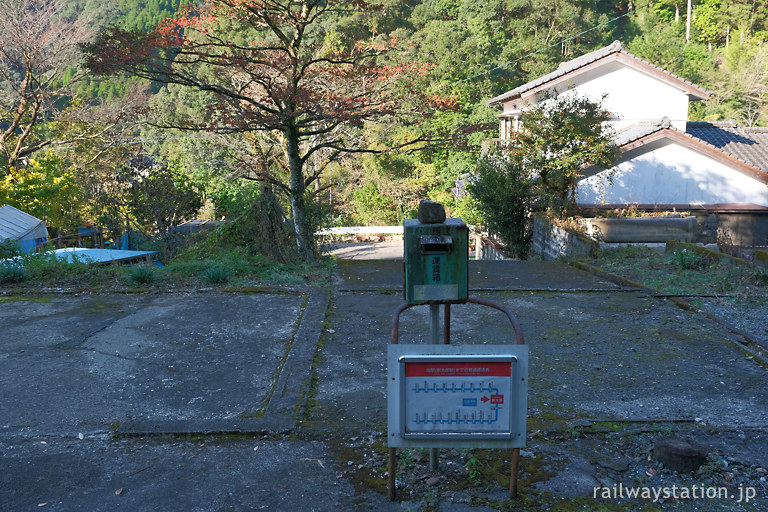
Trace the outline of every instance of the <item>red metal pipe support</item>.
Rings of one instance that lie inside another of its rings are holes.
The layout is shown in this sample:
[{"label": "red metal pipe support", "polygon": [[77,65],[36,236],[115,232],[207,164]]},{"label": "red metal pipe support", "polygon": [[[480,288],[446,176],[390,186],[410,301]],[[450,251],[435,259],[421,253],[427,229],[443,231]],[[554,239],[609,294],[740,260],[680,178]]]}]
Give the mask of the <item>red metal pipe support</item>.
[{"label": "red metal pipe support", "polygon": [[[503,312],[508,318],[515,332],[516,344],[525,344],[521,327],[510,310],[504,306],[484,299],[468,298],[467,302],[490,307]],[[396,498],[395,482],[396,462],[396,448],[389,448],[388,467],[388,500],[393,502]],[[512,451],[510,474],[510,497],[515,498],[517,494],[517,476],[519,465],[520,449],[515,447]],[[403,304],[394,311],[392,322],[391,344],[399,344],[399,319],[402,312],[416,304]],[[451,316],[450,303],[445,303],[444,322],[444,344],[450,344],[450,326]]]}]

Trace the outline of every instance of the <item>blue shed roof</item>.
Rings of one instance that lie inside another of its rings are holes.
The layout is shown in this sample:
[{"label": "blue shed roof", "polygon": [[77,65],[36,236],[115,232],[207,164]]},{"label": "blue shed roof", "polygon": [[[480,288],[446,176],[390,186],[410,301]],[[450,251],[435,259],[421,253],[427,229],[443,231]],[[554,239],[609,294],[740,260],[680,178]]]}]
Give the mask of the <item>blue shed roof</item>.
[{"label": "blue shed roof", "polygon": [[17,241],[28,239],[43,238],[47,238],[48,234],[44,221],[37,218],[10,205],[5,205],[0,208],[0,240],[10,239]]},{"label": "blue shed roof", "polygon": [[55,257],[60,260],[71,262],[77,259],[86,263],[100,264],[117,263],[127,263],[145,261],[151,261],[151,255],[157,251],[140,251],[84,248],[63,248],[54,251]]}]

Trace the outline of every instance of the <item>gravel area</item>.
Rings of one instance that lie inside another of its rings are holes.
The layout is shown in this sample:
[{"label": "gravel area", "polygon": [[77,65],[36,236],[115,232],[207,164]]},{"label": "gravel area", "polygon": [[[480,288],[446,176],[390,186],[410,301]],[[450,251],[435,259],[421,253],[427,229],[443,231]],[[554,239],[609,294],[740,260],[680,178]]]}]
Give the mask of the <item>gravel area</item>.
[{"label": "gravel area", "polygon": [[765,271],[758,267],[731,259],[726,255],[719,257],[718,253],[707,254],[694,251],[669,251],[661,253],[642,246],[627,246],[601,252],[600,257],[586,262],[590,268],[609,273],[603,277],[615,276],[617,282],[624,284],[637,283],[648,287],[658,293],[672,298],[679,303],[684,302],[703,312],[730,329],[742,335],[750,346],[768,356],[768,284]]},{"label": "gravel area", "polygon": [[695,298],[688,300],[692,305],[716,318],[720,323],[738,331],[752,341],[756,342],[768,351],[768,298],[751,298],[747,299],[733,298]]}]

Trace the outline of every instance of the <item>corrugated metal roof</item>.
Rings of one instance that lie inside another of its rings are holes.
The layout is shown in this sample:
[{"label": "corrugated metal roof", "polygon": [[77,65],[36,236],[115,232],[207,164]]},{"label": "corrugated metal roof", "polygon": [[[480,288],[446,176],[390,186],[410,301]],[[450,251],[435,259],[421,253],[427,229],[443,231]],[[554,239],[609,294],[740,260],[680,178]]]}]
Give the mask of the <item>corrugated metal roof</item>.
[{"label": "corrugated metal roof", "polygon": [[138,251],[82,248],[63,248],[54,251],[55,257],[60,260],[71,262],[77,259],[86,263],[101,264],[121,262],[128,262],[150,260],[149,256],[155,253],[155,251]]},{"label": "corrugated metal roof", "polygon": [[39,226],[44,225],[43,221],[10,205],[5,205],[0,208],[0,240],[10,239],[15,240],[22,240],[27,235],[33,232]]}]

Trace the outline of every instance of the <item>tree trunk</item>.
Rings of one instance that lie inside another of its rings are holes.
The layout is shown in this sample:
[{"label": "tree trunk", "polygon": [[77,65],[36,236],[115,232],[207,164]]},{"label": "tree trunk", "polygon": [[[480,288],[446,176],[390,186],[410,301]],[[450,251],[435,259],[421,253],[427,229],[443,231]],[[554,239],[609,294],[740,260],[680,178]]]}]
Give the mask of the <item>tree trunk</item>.
[{"label": "tree trunk", "polygon": [[306,261],[311,262],[315,261],[313,236],[306,210],[305,199],[305,189],[303,167],[303,163],[299,153],[299,138],[297,129],[292,127],[283,131],[286,157],[288,161],[290,173],[290,200],[297,246]]}]

